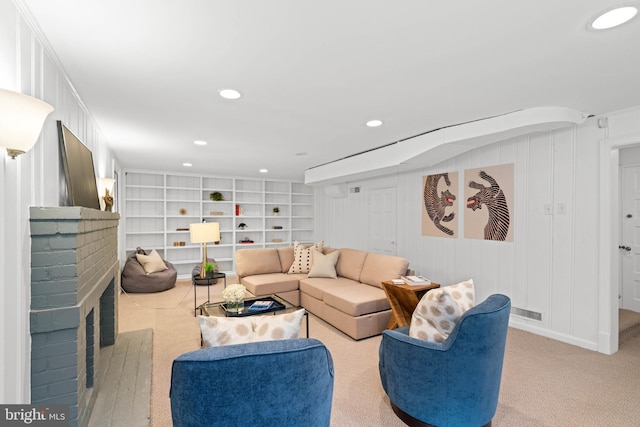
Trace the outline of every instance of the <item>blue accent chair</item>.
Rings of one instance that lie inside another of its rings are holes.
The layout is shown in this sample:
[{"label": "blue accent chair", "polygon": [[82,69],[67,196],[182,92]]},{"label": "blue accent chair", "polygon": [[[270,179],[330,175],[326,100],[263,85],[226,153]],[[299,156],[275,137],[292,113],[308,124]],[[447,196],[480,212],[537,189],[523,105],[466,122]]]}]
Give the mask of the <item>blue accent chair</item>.
[{"label": "blue accent chair", "polygon": [[426,425],[443,427],[460,426],[478,427],[490,425],[497,408],[511,303],[506,295],[494,294],[462,315],[449,337],[443,343],[433,343],[410,337],[408,327],[384,331],[379,350],[379,370],[383,387],[389,398],[394,412],[408,425]]},{"label": "blue accent chair", "polygon": [[334,370],[332,357],[325,345],[316,339],[298,338],[286,340],[279,340],[206,348],[183,354],[173,360],[170,397],[173,427],[208,426],[329,426],[333,392]]}]

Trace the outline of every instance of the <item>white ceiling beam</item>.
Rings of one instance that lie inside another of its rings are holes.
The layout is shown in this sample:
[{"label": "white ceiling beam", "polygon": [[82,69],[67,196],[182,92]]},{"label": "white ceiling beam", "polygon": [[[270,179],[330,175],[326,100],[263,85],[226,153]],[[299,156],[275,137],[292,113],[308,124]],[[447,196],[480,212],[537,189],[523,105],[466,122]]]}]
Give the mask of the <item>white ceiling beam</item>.
[{"label": "white ceiling beam", "polygon": [[564,127],[583,123],[588,118],[587,114],[563,107],[540,107],[521,110],[503,115],[447,127],[413,137],[369,151],[305,170],[305,184],[318,186],[339,183],[432,166],[471,150],[490,144],[519,136],[536,132],[544,132]]}]

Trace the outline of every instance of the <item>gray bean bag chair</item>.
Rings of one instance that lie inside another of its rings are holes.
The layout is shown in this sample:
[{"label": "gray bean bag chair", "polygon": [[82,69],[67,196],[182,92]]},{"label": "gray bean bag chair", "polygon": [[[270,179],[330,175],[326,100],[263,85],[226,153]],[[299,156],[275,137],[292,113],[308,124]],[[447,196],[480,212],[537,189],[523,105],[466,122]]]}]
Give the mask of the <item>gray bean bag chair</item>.
[{"label": "gray bean bag chair", "polygon": [[[150,293],[163,291],[175,287],[177,276],[177,272],[174,266],[169,262],[160,258],[155,251],[148,252],[138,248],[127,259],[121,275],[121,286],[124,291],[130,293]],[[147,273],[144,266],[139,262],[136,256],[138,254],[145,256],[156,256],[159,260],[163,262],[166,268],[152,273]]]}]

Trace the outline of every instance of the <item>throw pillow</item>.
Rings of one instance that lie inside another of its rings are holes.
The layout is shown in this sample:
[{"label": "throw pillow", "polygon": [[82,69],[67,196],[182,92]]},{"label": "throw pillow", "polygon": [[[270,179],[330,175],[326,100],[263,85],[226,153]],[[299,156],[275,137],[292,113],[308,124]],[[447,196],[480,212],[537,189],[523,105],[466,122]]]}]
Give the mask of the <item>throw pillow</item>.
[{"label": "throw pillow", "polygon": [[253,337],[253,330],[252,319],[249,317],[240,317],[232,318],[199,316],[199,321],[204,347],[211,347],[235,344],[248,343],[252,341]]},{"label": "throw pillow", "polygon": [[298,338],[300,329],[301,319],[305,312],[304,308],[291,313],[279,315],[265,315],[253,317],[254,332],[253,337],[253,342],[275,340]]},{"label": "throw pillow", "polygon": [[137,254],[136,255],[137,260],[143,267],[147,275],[153,273],[162,271],[167,270],[167,266],[154,248],[149,255]]},{"label": "throw pillow", "polygon": [[309,278],[337,278],[336,266],[340,253],[339,249],[326,255],[319,251],[314,249],[313,252],[313,262],[308,275]]},{"label": "throw pillow", "polygon": [[309,273],[311,266],[313,262],[313,253],[312,252],[314,248],[322,253],[323,245],[323,240],[313,245],[306,246],[302,244],[295,240],[294,245],[294,260],[288,272],[290,274],[305,273]]},{"label": "throw pillow", "polygon": [[412,337],[432,342],[444,342],[453,329],[457,321],[463,312],[460,307],[449,293],[445,292],[443,287],[427,292],[423,297],[417,306],[412,316],[409,334]]},{"label": "throw pillow", "polygon": [[446,340],[462,314],[475,305],[475,297],[473,281],[469,280],[460,283],[428,291],[422,298],[413,313],[409,333],[412,337],[432,342],[442,342]]},{"label": "throw pillow", "polygon": [[469,280],[461,282],[457,284],[447,286],[443,288],[448,292],[462,309],[463,313],[475,305],[475,293],[473,281],[474,280],[470,279]]},{"label": "throw pillow", "polygon": [[298,338],[302,316],[306,313],[304,308],[291,313],[278,315],[262,315],[242,317],[215,317],[199,316],[199,321],[204,347],[210,347],[263,341]]}]

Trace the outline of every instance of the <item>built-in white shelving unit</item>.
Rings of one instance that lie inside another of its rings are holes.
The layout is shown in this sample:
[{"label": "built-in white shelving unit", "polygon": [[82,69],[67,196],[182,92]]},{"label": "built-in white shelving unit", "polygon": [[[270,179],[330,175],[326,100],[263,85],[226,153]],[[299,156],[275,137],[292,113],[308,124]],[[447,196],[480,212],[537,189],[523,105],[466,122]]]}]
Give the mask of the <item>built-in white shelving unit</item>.
[{"label": "built-in white shelving unit", "polygon": [[[180,277],[189,277],[194,266],[202,260],[201,244],[190,244],[189,225],[203,221],[220,223],[221,243],[207,245],[208,256],[215,258],[220,270],[227,272],[235,271],[234,254],[236,250],[248,247],[268,247],[289,246],[295,241],[310,243],[314,241],[314,199],[313,188],[300,182],[279,181],[244,178],[184,175],[158,172],[129,170],[124,172],[123,197],[121,208],[124,248],[123,259],[138,247],[148,250],[156,249],[164,259],[174,264]],[[224,198],[220,201],[212,201],[209,195],[218,191]],[[273,214],[274,207],[279,208],[279,213]]]}]

